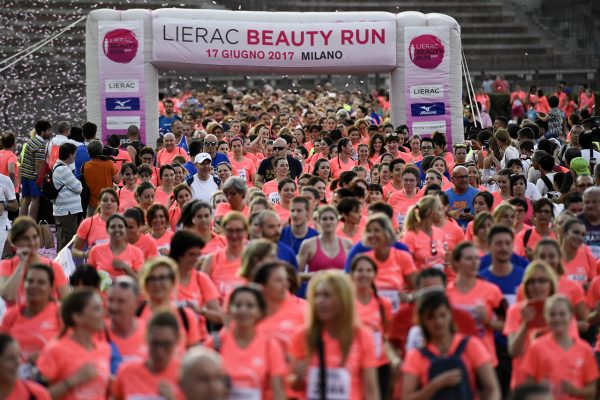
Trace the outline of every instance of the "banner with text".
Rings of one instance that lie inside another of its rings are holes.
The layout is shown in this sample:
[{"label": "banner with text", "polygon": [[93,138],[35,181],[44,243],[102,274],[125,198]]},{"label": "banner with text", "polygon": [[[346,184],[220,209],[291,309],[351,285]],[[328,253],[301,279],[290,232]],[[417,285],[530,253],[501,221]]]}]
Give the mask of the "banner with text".
[{"label": "banner with text", "polygon": [[406,27],[404,33],[405,47],[404,51],[405,79],[406,118],[411,134],[418,134],[422,136],[430,136],[436,131],[446,133],[448,145],[452,145],[452,135],[450,103],[449,32],[449,27]]},{"label": "banner with text", "polygon": [[392,18],[388,21],[328,22],[295,23],[285,22],[257,22],[214,20],[188,20],[165,18],[155,16],[153,20],[153,63],[170,63],[219,68],[223,67],[232,69],[239,68],[257,67],[263,69],[300,69],[310,68],[313,72],[321,68],[325,71],[329,71],[333,68],[369,68],[373,71],[390,71],[396,67],[396,22]]},{"label": "banner with text", "polygon": [[122,142],[125,140],[128,127],[135,124],[140,130],[140,140],[145,144],[145,104],[143,92],[144,83],[143,30],[143,21],[100,21],[98,25],[99,41],[99,67],[101,107],[101,129],[103,142],[107,143],[107,137],[113,134],[119,135]]}]

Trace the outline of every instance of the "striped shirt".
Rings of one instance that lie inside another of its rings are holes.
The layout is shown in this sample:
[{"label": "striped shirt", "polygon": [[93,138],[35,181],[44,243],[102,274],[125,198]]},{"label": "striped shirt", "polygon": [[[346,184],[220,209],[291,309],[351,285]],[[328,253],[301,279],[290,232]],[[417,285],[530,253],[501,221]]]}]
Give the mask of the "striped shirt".
[{"label": "striped shirt", "polygon": [[30,139],[27,143],[21,159],[21,176],[30,179],[37,179],[36,161],[45,162],[46,141],[41,136],[35,135],[34,138]]}]

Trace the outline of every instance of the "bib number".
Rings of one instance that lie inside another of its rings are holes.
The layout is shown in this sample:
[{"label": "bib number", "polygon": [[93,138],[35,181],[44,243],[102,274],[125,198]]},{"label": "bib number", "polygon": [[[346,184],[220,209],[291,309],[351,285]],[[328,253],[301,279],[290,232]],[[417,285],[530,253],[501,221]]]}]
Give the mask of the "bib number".
[{"label": "bib number", "polygon": [[228,399],[231,400],[261,400],[261,390],[254,388],[239,388],[233,387],[230,391]]},{"label": "bib number", "polygon": [[[326,373],[326,398],[329,400],[349,400],[350,396],[351,380],[349,372],[343,368],[327,368]],[[307,391],[307,400],[320,400],[319,368],[311,367],[308,372]]]},{"label": "bib number", "polygon": [[394,313],[397,312],[401,304],[400,294],[398,290],[378,290],[378,295],[390,301],[392,305],[392,310]]}]

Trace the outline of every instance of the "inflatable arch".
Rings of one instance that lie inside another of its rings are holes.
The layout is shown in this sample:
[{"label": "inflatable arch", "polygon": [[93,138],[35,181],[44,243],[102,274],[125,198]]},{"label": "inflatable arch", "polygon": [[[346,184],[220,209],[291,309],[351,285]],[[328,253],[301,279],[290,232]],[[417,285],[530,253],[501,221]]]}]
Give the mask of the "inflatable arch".
[{"label": "inflatable arch", "polygon": [[336,74],[389,73],[392,124],[407,124],[411,134],[429,135],[436,130],[446,133],[449,145],[463,141],[461,52],[460,27],[452,17],[441,14],[365,12],[309,13],[227,11],[194,9],[159,9],[154,11],[138,9],[123,11],[102,9],[90,12],[86,28],[86,86],[88,120],[97,124],[101,129],[103,139],[112,134],[124,135],[131,124],[139,127],[145,143],[154,144],[159,135],[157,102],[158,96],[158,70],[162,68],[208,72],[270,73],[285,74]]}]

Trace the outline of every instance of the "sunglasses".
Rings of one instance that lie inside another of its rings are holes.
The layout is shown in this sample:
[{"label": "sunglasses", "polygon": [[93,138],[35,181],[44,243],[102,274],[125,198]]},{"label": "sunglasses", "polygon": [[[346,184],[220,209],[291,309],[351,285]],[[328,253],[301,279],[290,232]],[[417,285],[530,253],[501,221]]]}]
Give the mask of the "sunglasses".
[{"label": "sunglasses", "polygon": [[212,142],[206,142],[204,143],[206,147],[207,146],[214,146],[218,145],[218,142],[214,141],[210,141]]},{"label": "sunglasses", "polygon": [[274,146],[273,149],[275,151],[279,151],[286,150],[286,148],[284,147]]}]

